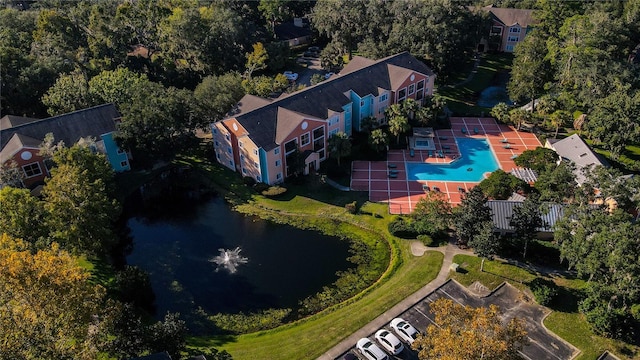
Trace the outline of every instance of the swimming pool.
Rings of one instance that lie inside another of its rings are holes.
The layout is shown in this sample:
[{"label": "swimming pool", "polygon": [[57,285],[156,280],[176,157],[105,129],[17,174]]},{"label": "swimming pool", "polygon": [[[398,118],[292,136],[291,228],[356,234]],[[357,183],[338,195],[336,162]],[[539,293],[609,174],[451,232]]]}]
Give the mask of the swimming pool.
[{"label": "swimming pool", "polygon": [[495,157],[486,139],[464,138],[456,138],[457,143],[461,153],[461,157],[449,164],[432,164],[412,162],[406,162],[406,168],[409,180],[457,181],[466,182],[478,182],[482,180],[485,173],[496,171],[499,167]]}]

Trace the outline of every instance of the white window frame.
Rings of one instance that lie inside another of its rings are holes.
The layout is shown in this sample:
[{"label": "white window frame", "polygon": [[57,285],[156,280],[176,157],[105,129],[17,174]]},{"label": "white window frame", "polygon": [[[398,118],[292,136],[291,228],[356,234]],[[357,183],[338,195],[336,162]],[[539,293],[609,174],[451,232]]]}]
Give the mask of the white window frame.
[{"label": "white window frame", "polygon": [[253,153],[254,151],[254,155],[258,156],[258,149],[254,149]]},{"label": "white window frame", "polygon": [[[35,162],[27,164],[26,164],[22,166],[22,169],[25,176],[25,178],[30,178],[42,175],[43,174],[42,169],[39,163],[40,162]],[[27,170],[26,172],[25,168],[28,167],[32,168],[33,165],[36,165],[38,169],[38,173],[33,173],[31,176],[27,175]]]},{"label": "white window frame", "polygon": [[335,115],[330,118],[329,119],[328,125],[331,126],[332,126],[339,123],[340,119],[341,118],[337,115]]},{"label": "white window frame", "polygon": [[517,36],[509,36],[507,41],[510,42],[517,42],[519,41],[519,37]]},{"label": "white window frame", "polygon": [[410,84],[408,87],[408,95],[411,95],[415,93],[415,84]]},{"label": "white window frame", "polygon": [[275,166],[278,167],[280,166],[280,160],[276,160],[275,162]]},{"label": "white window frame", "polygon": [[[306,145],[310,144],[311,140],[311,136],[310,132],[303,133],[305,134],[300,135],[300,147],[306,146]],[[305,136],[307,137],[307,141],[306,142],[303,140]]]},{"label": "white window frame", "polygon": [[508,51],[512,51],[514,50],[514,46],[512,45],[506,45],[506,48],[504,48]]},{"label": "white window frame", "polygon": [[509,30],[510,33],[519,33],[521,32],[521,28],[519,27],[511,27]]},{"label": "white window frame", "polygon": [[386,93],[381,95],[380,95],[379,99],[379,103],[382,103],[387,101],[388,99],[388,94]]},{"label": "white window frame", "polygon": [[282,178],[282,173],[277,173],[276,178],[277,180],[281,180]]},{"label": "white window frame", "polygon": [[[407,89],[406,87],[398,90],[397,98],[397,102],[399,102],[406,99],[407,95]],[[400,97],[400,94],[403,90],[404,92],[404,96],[402,97]]]},{"label": "white window frame", "polygon": [[121,167],[127,167],[128,165],[128,161],[124,160],[126,161],[121,161],[120,164]]},{"label": "white window frame", "polygon": [[[274,150],[274,155],[278,155],[280,152],[280,148],[278,147],[277,146]],[[256,153],[257,156],[257,150],[255,151]]]},{"label": "white window frame", "polygon": [[241,141],[238,142],[240,148],[244,147],[243,146],[243,142]]},{"label": "white window frame", "polygon": [[[285,156],[286,156],[292,153],[297,149],[298,149],[298,139],[296,138],[290,140],[285,143]],[[286,144],[287,144],[293,141],[294,142],[296,146],[291,150],[287,152],[286,151]]]}]

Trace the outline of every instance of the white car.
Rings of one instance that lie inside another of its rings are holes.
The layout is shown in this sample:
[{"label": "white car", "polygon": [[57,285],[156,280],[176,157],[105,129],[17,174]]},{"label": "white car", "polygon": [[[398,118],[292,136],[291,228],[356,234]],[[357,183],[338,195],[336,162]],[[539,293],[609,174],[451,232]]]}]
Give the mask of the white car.
[{"label": "white car", "polygon": [[375,335],[376,340],[390,353],[394,355],[401,353],[404,349],[402,342],[393,334],[385,329],[380,329]]},{"label": "white car", "polygon": [[391,321],[390,325],[397,335],[409,344],[412,344],[416,340],[419,333],[414,327],[402,318],[396,318]]},{"label": "white car", "polygon": [[296,81],[298,77],[298,74],[291,71],[286,71],[282,74],[289,80],[292,81]]},{"label": "white car", "polygon": [[369,360],[388,360],[388,356],[376,345],[367,338],[362,338],[358,341],[356,346],[359,352]]}]

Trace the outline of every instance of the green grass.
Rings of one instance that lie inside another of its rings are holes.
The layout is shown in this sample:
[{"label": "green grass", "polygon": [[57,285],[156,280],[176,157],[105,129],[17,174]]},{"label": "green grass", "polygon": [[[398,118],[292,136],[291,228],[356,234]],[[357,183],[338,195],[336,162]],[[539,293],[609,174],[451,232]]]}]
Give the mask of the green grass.
[{"label": "green grass", "polygon": [[476,281],[478,281],[491,290],[493,290],[506,281],[520,289],[526,288],[526,284],[536,278],[536,275],[524,269],[498,261],[485,260],[484,271],[480,272],[481,259],[479,257],[467,255],[455,255],[453,259],[453,263],[458,263],[464,272],[451,272],[449,276],[465,286],[469,286]]},{"label": "green grass", "polygon": [[[559,294],[549,307],[554,311],[544,320],[544,325],[551,331],[576,347],[581,351],[578,360],[594,360],[606,350],[612,351],[618,356],[624,359],[640,359],[640,348],[618,341],[595,335],[591,330],[584,316],[578,312],[578,303],[579,295],[586,284],[585,280],[557,277],[552,279],[559,287]],[[481,259],[475,256],[461,255],[455,255],[453,261],[459,264],[467,273],[451,273],[451,277],[462,284],[468,286],[478,281],[492,290],[505,281],[522,290],[527,289],[527,283],[539,276],[522,268],[496,261],[485,261],[484,272],[479,272]]]},{"label": "green grass", "polygon": [[[453,87],[445,86],[439,87],[437,93],[445,98],[449,109],[453,111],[455,115],[463,115],[467,114],[480,115],[484,112],[486,117],[491,109],[476,106],[477,99],[480,92],[493,84],[496,74],[510,71],[512,59],[512,55],[508,54],[483,54],[476,73],[470,82],[458,87]],[[456,76],[452,82],[453,83],[459,82],[460,76]],[[467,73],[463,79],[469,74]]]},{"label": "green grass", "polygon": [[[310,227],[328,233],[350,233],[356,237],[373,237],[385,242],[389,250],[388,265],[381,277],[364,291],[348,300],[305,319],[270,330],[236,336],[190,337],[187,346],[194,348],[216,347],[228,351],[236,360],[249,359],[313,358],[319,356],[343,339],[434,279],[442,266],[443,253],[431,251],[420,257],[415,257],[411,254],[409,242],[390,236],[387,227],[392,218],[386,205],[368,203],[366,193],[339,191],[321,182],[319,177],[312,177],[300,184],[287,184],[288,192],[272,200],[257,194],[241,183],[237,174],[206,162],[195,162],[196,158],[184,158],[182,161],[203,170],[203,177],[199,181],[210,181],[209,185],[223,194],[240,212],[302,227]],[[357,201],[361,214],[350,214],[343,205]]]}]

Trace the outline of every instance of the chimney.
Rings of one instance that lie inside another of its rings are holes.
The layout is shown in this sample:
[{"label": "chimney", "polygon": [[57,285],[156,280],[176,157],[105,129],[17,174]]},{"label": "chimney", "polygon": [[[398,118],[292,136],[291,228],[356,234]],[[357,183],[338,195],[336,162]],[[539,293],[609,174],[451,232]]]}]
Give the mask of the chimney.
[{"label": "chimney", "polygon": [[299,27],[303,27],[303,22],[302,18],[294,18],[294,26]]}]

